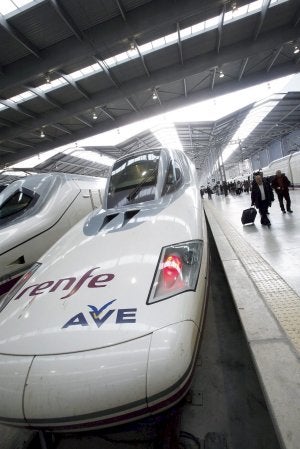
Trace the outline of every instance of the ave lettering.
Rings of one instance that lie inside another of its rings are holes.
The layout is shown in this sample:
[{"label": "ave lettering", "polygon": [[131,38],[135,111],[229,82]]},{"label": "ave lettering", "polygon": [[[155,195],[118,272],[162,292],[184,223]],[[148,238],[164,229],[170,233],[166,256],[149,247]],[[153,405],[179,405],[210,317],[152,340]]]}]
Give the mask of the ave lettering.
[{"label": "ave lettering", "polygon": [[[87,305],[91,309],[88,313],[93,320],[93,321],[99,329],[112,315],[114,315],[115,324],[136,323],[136,308],[120,309],[112,309],[106,310],[110,305],[116,301],[115,299],[108,302],[99,308],[92,305]],[[90,326],[87,319],[83,312],[80,312],[67,321],[62,327],[63,330],[72,326]]]}]

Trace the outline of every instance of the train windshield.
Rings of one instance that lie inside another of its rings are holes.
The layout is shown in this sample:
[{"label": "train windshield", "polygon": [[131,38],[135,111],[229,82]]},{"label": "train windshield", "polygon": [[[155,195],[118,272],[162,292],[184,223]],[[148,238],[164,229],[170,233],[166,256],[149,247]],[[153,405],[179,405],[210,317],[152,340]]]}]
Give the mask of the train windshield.
[{"label": "train windshield", "polygon": [[33,197],[21,191],[17,191],[5,201],[2,205],[0,203],[0,218],[4,218],[17,213],[23,210],[28,207],[33,198]]},{"label": "train windshield", "polygon": [[107,207],[112,208],[134,203],[149,201],[155,199],[158,170],[160,155],[160,150],[138,155],[117,162],[113,168],[110,180],[108,192]]}]

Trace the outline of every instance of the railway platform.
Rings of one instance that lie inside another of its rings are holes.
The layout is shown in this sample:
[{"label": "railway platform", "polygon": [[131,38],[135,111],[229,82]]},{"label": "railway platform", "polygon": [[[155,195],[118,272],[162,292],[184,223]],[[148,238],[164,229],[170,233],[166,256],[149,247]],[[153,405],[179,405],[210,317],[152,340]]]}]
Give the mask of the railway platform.
[{"label": "railway platform", "polygon": [[271,224],[269,228],[260,224],[260,217],[258,213],[254,224],[243,226],[241,222],[242,211],[250,206],[251,199],[249,194],[221,196],[213,195],[210,201],[205,194],[203,202],[205,211],[223,266],[237,311],[276,433],[281,447],[287,449],[299,449],[300,433],[300,365],[299,361],[300,347],[300,190],[290,191],[293,213],[282,214],[276,197],[269,211]]}]

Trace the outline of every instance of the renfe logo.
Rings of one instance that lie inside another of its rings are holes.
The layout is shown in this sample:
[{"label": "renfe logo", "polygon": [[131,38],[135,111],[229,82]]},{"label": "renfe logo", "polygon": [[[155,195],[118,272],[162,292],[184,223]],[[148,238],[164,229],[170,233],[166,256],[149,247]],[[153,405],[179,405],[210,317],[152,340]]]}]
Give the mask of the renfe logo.
[{"label": "renfe logo", "polygon": [[[92,305],[87,305],[90,309],[89,314],[98,328],[103,325],[106,320],[115,312],[115,309],[111,309],[104,311],[113,303],[116,301],[115,299],[108,302],[98,309],[98,308]],[[117,309],[116,317],[115,320],[116,324],[129,323],[136,323],[136,308],[130,308],[128,309]],[[71,326],[89,326],[88,322],[83,312],[80,312],[71,318],[61,329],[65,329]],[[106,312],[103,314],[101,313],[105,311]]]},{"label": "renfe logo", "polygon": [[16,300],[20,298],[26,291],[28,294],[28,296],[35,296],[44,293],[48,290],[48,293],[52,293],[60,288],[65,291],[70,290],[66,295],[61,297],[60,299],[64,299],[68,298],[76,293],[84,283],[86,281],[90,279],[87,285],[88,288],[102,288],[107,286],[108,282],[110,282],[115,276],[114,274],[108,273],[93,275],[91,274],[96,270],[101,267],[96,267],[89,270],[77,281],[76,277],[63,278],[56,281],[47,281],[40,284],[36,284],[25,287],[14,299]]}]

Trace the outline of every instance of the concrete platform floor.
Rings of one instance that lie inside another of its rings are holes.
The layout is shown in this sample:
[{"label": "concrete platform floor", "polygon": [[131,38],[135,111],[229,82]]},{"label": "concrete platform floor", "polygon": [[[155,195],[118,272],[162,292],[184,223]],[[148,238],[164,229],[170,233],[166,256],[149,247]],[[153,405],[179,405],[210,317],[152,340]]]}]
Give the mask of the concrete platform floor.
[{"label": "concrete platform floor", "polygon": [[[276,194],[275,199],[269,211],[269,217],[271,224],[270,228],[261,225],[259,213],[257,216],[254,225],[247,225],[243,226],[241,222],[241,215],[243,210],[251,206],[251,199],[250,194],[244,193],[238,196],[230,195],[226,197],[222,196],[212,195],[211,204],[220,211],[226,220],[228,220],[241,235],[274,269],[297,293],[300,297],[300,189],[290,191],[293,214],[283,214],[280,209]],[[206,194],[205,201],[208,201]]]},{"label": "concrete platform floor", "polygon": [[299,449],[300,433],[300,365],[299,361],[300,351],[300,299],[299,295],[300,239],[300,190],[291,192],[293,214],[282,214],[276,198],[271,208],[269,217],[272,224],[270,228],[261,225],[259,214],[254,225],[243,226],[240,219],[243,209],[250,207],[251,200],[249,195],[221,197],[213,196],[211,200],[204,198],[204,207],[230,287],[232,295],[256,369],[280,444],[282,448]]}]

